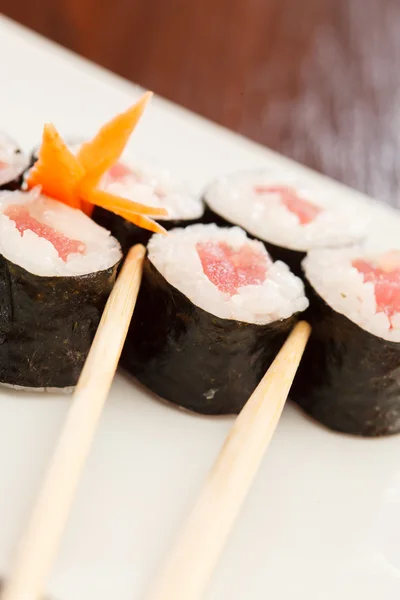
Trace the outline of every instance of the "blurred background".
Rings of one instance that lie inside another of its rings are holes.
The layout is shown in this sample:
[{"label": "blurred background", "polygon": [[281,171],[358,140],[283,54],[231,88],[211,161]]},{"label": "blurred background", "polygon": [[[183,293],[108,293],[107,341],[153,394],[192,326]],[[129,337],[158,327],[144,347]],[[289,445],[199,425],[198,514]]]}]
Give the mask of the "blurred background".
[{"label": "blurred background", "polygon": [[399,128],[400,0],[37,0],[0,0],[0,11],[23,24],[111,70],[217,122],[373,196],[399,205],[400,139]]}]

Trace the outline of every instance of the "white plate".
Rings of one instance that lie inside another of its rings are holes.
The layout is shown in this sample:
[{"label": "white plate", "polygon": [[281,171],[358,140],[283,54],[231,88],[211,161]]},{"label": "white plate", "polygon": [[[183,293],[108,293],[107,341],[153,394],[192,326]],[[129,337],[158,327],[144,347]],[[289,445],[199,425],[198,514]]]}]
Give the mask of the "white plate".
[{"label": "white plate", "polygon": [[[400,587],[400,438],[363,440],[330,433],[288,406],[210,587],[206,600],[290,600],[297,598],[310,600],[399,599]],[[231,418],[201,418],[166,406],[118,374],[110,396],[49,585],[49,591],[57,600],[141,600],[173,541],[232,422]],[[15,135],[27,148],[37,144],[44,121],[53,121],[65,135],[89,135],[106,119],[135,100],[141,90],[6,20],[0,20],[0,127]],[[266,165],[286,166],[309,178],[341,201],[371,202],[367,198],[156,97],[134,136],[131,147],[168,164],[200,186],[219,173]],[[0,569],[6,570],[11,552],[21,532],[68,407],[68,398],[17,394],[0,391]],[[399,221],[396,214],[391,228],[383,230],[384,235],[398,235]]]}]

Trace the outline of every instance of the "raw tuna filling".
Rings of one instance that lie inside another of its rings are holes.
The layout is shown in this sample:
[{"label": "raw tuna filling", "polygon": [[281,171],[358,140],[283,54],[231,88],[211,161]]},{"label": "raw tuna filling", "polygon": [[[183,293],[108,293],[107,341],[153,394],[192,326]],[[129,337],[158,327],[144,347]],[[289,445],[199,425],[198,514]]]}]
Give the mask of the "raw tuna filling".
[{"label": "raw tuna filling", "polygon": [[115,180],[119,180],[123,179],[128,176],[135,177],[139,182],[139,179],[136,175],[129,167],[124,164],[120,162],[118,162],[112,166],[109,170],[108,173],[111,178]]},{"label": "raw tuna filling", "polygon": [[28,229],[40,237],[47,239],[53,245],[61,259],[67,263],[68,256],[73,253],[84,253],[86,248],[83,242],[71,239],[49,226],[40,222],[30,214],[27,208],[21,205],[10,205],[4,212],[5,215],[15,222],[17,230],[22,234]]},{"label": "raw tuna filling", "polygon": [[294,189],[283,186],[255,186],[254,188],[255,194],[262,195],[280,194],[280,200],[286,208],[297,216],[301,225],[304,225],[313,221],[322,210],[322,209],[309,201],[299,197]]},{"label": "raw tuna filling", "polygon": [[386,314],[389,318],[393,317],[396,313],[400,313],[400,258],[398,253],[388,253],[381,258],[376,265],[363,259],[357,259],[352,262],[353,267],[363,274],[364,282],[372,282],[374,286],[377,313],[382,312]]},{"label": "raw tuna filling", "polygon": [[208,278],[222,293],[226,293],[232,296],[236,294],[239,288],[249,285],[261,285],[266,279],[268,264],[268,257],[262,253],[254,249],[248,245],[243,245],[239,250],[235,250],[225,242],[205,241],[196,244],[196,249],[202,264],[203,272]]},{"label": "raw tuna filling", "polygon": [[[110,168],[107,174],[114,182],[118,182],[122,183],[128,178],[130,178],[130,184],[136,183],[138,184],[142,183],[140,176],[129,167],[122,162],[118,162]],[[161,189],[155,188],[152,192],[160,199],[165,198],[165,193]]]}]

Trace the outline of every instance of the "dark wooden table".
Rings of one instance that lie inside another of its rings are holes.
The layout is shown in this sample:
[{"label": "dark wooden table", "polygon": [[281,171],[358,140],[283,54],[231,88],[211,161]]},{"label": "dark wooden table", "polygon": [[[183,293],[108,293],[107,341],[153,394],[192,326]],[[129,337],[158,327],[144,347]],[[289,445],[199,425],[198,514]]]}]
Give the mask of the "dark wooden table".
[{"label": "dark wooden table", "polygon": [[118,73],[255,140],[363,191],[399,206],[400,138],[400,0],[50,0],[30,1],[0,0],[0,10],[5,14]]}]

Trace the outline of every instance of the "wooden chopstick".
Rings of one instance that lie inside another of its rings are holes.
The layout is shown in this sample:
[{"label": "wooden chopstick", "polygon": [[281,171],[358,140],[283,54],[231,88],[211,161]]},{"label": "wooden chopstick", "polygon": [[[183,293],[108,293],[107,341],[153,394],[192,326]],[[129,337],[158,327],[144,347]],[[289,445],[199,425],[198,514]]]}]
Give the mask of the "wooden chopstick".
[{"label": "wooden chopstick", "polygon": [[197,600],[201,598],[226,541],[235,519],[246,496],[277,425],[311,330],[310,326],[304,321],[297,324],[262,380],[237,418],[212,469],[190,516],[151,595],[151,600]]},{"label": "wooden chopstick", "polygon": [[140,244],[130,250],[116,283],[106,305],[94,340],[77,385],[70,410],[25,533],[18,548],[9,577],[5,584],[1,600],[37,600],[40,596],[53,563],[75,494],[81,473],[85,464],[101,413],[113,379],[134,308],[141,280],[145,248]]}]

